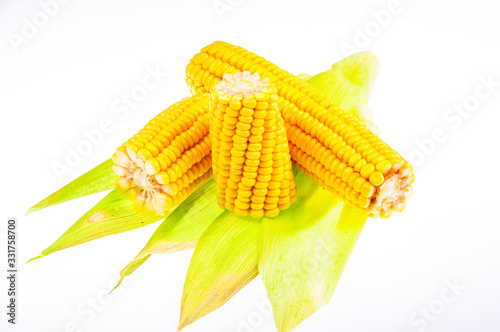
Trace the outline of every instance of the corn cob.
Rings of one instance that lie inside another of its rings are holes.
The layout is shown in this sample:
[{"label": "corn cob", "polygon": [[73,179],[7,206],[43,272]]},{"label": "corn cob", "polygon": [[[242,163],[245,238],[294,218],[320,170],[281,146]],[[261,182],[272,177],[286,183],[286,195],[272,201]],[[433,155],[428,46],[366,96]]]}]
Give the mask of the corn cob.
[{"label": "corn cob", "polygon": [[186,69],[187,76],[186,81],[193,94],[204,93],[211,90],[222,78],[225,74],[235,74],[242,71],[249,71],[255,73],[275,84],[279,95],[278,105],[285,123],[293,164],[313,176],[322,185],[348,202],[364,210],[372,217],[389,217],[393,211],[403,211],[407,199],[411,196],[414,179],[411,166],[398,154],[356,118],[330,102],[326,97],[299,78],[278,67],[272,63],[240,47],[222,42],[214,42],[203,49],[192,58]]},{"label": "corn cob", "polygon": [[205,94],[183,99],[171,106],[151,120],[147,125],[118,149],[113,156],[113,171],[119,176],[116,183],[117,188],[124,191],[127,199],[134,202],[134,209],[138,212],[146,212],[151,215],[164,215],[183,200],[198,186],[208,179],[211,174],[211,144],[209,136],[209,95]]},{"label": "corn cob", "polygon": [[295,200],[295,184],[284,123],[279,111],[277,102],[278,98],[276,87],[270,84],[267,79],[261,80],[258,74],[251,75],[248,71],[231,75],[227,74],[212,90],[210,107],[212,118],[210,129],[210,136],[212,144],[213,171],[216,182],[218,203],[220,207],[232,211],[241,216],[251,215],[256,218],[277,216],[281,210],[288,208]]}]

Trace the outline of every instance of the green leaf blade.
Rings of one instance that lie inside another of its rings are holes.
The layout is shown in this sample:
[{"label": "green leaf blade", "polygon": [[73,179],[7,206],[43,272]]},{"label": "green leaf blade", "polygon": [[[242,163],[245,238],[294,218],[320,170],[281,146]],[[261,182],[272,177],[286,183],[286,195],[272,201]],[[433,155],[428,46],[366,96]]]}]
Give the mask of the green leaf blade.
[{"label": "green leaf blade", "polygon": [[200,239],[192,258],[186,278],[182,300],[179,330],[220,307],[258,275],[258,255],[257,250],[259,235],[261,227],[261,220],[256,220],[250,217],[242,218],[237,216],[233,213],[227,211],[222,214],[206,231]]},{"label": "green leaf blade", "polygon": [[144,247],[139,253],[120,273],[120,281],[133,272],[149,258],[153,254],[163,254],[181,251],[191,249],[195,247],[199,239],[212,222],[224,211],[217,206],[215,181],[211,178],[184,201],[163,221]]},{"label": "green leaf blade", "polygon": [[380,65],[377,57],[370,51],[364,51],[345,58],[337,63],[333,64],[329,70],[312,76],[306,74],[300,75],[309,84],[321,92],[335,104],[346,111],[352,113],[356,105],[367,105],[372,87],[378,73]]},{"label": "green leaf blade", "polygon": [[259,270],[267,290],[273,309],[276,325],[279,331],[289,331],[324,305],[329,302],[351,252],[367,218],[365,213],[343,203],[331,193],[325,191],[303,174],[299,173],[296,178],[298,191],[297,202],[274,219],[264,218],[259,244]]},{"label": "green leaf blade", "polygon": [[[344,203],[337,197],[321,188],[311,179],[296,171],[297,195],[297,202],[274,219],[264,218],[259,245],[259,272],[264,282],[273,310],[276,326],[280,332],[288,332],[323,306],[329,302],[351,253],[367,219],[366,214]],[[309,84],[321,92],[333,102],[343,109],[357,116],[361,114],[357,107],[368,102],[370,91],[379,68],[378,59],[370,52],[362,52],[346,58],[334,64],[331,69],[313,76],[305,74],[300,76]],[[359,118],[366,123],[365,119]]]},{"label": "green leaf blade", "polygon": [[40,256],[44,257],[57,251],[110,235],[124,232],[142,227],[165,218],[164,216],[158,216],[152,217],[146,214],[135,212],[132,202],[128,201],[121,190],[114,189],[98,203],[78,220],[62,235],[51,245],[43,251]]},{"label": "green leaf blade", "polygon": [[109,190],[115,187],[116,176],[112,170],[113,161],[109,159],[107,160],[73,181],[61,188],[33,206],[27,211],[26,215],[50,206],[53,206],[67,201],[103,191]]}]

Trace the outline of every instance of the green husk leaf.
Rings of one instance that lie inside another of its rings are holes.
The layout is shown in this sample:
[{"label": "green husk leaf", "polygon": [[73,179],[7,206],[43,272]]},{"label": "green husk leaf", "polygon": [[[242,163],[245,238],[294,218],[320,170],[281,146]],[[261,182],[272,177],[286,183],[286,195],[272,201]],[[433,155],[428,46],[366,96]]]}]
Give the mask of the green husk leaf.
[{"label": "green husk leaf", "polygon": [[287,210],[283,211],[275,219],[264,218],[259,245],[259,271],[265,284],[273,310],[276,325],[279,331],[289,331],[321,307],[329,302],[353,248],[367,218],[366,214],[348,205],[344,205],[337,197],[321,188],[312,180],[300,172],[296,178],[298,193],[297,202]]},{"label": "green husk leaf", "polygon": [[[296,203],[273,219],[264,218],[259,245],[259,269],[272,305],[276,326],[280,332],[288,332],[330,300],[344,268],[367,219],[365,214],[344,203],[337,197],[321,188],[312,180],[301,173],[297,173],[296,178],[298,198]],[[379,67],[378,59],[370,52],[362,52],[346,58],[333,65],[331,69],[313,76],[305,74],[300,76],[309,84],[324,94],[334,103],[369,124],[363,117],[367,110],[358,107],[367,103],[372,85]]]},{"label": "green husk leaf", "polygon": [[296,76],[303,80],[307,82],[308,81],[313,77],[312,75],[308,74],[304,74],[306,73],[302,74],[300,74]]},{"label": "green husk leaf", "polygon": [[355,105],[365,105],[368,103],[369,95],[380,66],[378,59],[371,51],[365,51],[352,55],[332,65],[330,69],[326,71],[310,77],[306,74],[300,75],[306,78],[307,83],[321,92],[331,100],[335,104],[346,111],[353,113]]},{"label": "green husk leaf", "polygon": [[121,285],[125,277],[131,274],[148,259],[151,255],[152,254],[148,254],[143,257],[139,259],[135,259],[128,264],[120,273],[120,278],[118,282],[115,286],[109,293],[112,293],[115,289]]},{"label": "green husk leaf", "polygon": [[257,263],[259,258],[257,252],[259,235],[261,227],[261,220],[256,220],[250,217],[242,218],[231,212],[226,211],[212,223],[199,240],[189,266],[184,287],[181,308],[181,316],[179,326],[179,330],[220,307],[254,278],[258,275]]},{"label": "green husk leaf", "polygon": [[152,217],[143,213],[137,213],[133,208],[133,203],[127,200],[124,195],[124,192],[117,189],[114,189],[98,203],[73,224],[70,228],[51,245],[42,251],[41,255],[35,258],[41,258],[57,251],[77,245],[106,236],[120,233],[139,228],[165,218],[164,216],[158,216]]},{"label": "green husk leaf", "polygon": [[145,246],[140,252],[120,273],[120,280],[118,284],[115,288],[121,283],[124,278],[133,272],[153,254],[162,253],[170,253],[194,248],[202,235],[209,226],[223,211],[218,207],[217,202],[215,186],[215,181],[211,178],[178,206],[168,218],[163,221]]},{"label": "green husk leaf", "polygon": [[103,191],[113,189],[115,186],[116,176],[112,170],[113,161],[109,159],[94,168],[78,178],[74,180],[33,206],[27,211],[26,215],[50,206],[56,205],[67,201]]}]

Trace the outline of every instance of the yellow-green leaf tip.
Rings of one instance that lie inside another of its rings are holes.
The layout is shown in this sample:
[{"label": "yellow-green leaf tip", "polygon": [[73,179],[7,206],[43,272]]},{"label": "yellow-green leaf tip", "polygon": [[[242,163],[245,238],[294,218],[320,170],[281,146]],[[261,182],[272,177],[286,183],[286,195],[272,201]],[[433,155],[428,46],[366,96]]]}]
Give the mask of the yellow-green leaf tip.
[{"label": "yellow-green leaf tip", "polygon": [[42,255],[38,256],[32,258],[28,260],[25,264],[27,264],[32,261],[39,259],[43,257]]},{"label": "yellow-green leaf tip", "polygon": [[124,276],[120,276],[120,279],[113,289],[108,293],[108,295],[112,293],[117,287],[119,287],[124,279]]}]

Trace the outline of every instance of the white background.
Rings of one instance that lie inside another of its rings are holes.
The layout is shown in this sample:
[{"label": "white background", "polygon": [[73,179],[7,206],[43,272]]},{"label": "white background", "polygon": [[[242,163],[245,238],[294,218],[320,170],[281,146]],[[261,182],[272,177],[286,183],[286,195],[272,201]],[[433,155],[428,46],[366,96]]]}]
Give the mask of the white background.
[{"label": "white background", "polygon": [[[499,167],[500,73],[500,5],[493,0],[307,1],[221,0],[231,9],[222,13],[216,11],[213,0],[183,1],[124,0],[120,1],[70,0],[59,6],[56,14],[17,47],[11,41],[14,34],[22,36],[22,28],[43,11],[38,1],[1,1],[0,6],[0,80],[1,190],[0,194],[1,260],[4,269],[6,220],[10,215],[18,218],[21,263],[40,253],[105,194],[94,195],[23,217],[28,207],[112,155],[115,148],[141,128],[153,116],[189,93],[184,81],[185,65],[196,51],[215,40],[224,40],[256,52],[295,74],[321,72],[346,55],[341,45],[373,50],[383,64],[370,100],[382,137],[415,165],[416,175],[415,194],[404,213],[395,215],[388,220],[369,220],[330,303],[300,325],[294,331],[386,331],[500,332],[500,226],[498,212],[500,193]],[[5,324],[6,279],[0,281],[1,331],[63,331],[74,324],[82,331],[176,331],[183,283],[192,251],[153,257],[122,287],[90,314],[87,302],[106,293],[117,279],[115,275],[141,249],[158,224],[68,249],[20,267],[18,325],[13,327]],[[258,310],[255,303],[267,304],[265,289],[259,276],[222,308],[188,327],[186,331],[245,331],[243,322],[263,318],[251,331],[276,331],[270,314]],[[113,129],[78,163],[59,178],[53,168],[54,162],[65,163],[68,147],[74,149],[85,137],[83,132],[97,129],[102,119],[111,119]],[[170,74],[122,119],[112,105],[144,80],[148,68],[158,68]],[[487,93],[480,80],[489,78],[497,85],[474,106],[476,90]],[[451,281],[461,285],[453,299],[444,303],[441,298]],[[458,118],[448,110],[468,102],[475,109]],[[430,143],[436,130],[446,137]],[[432,317],[420,316],[426,307]]]}]

